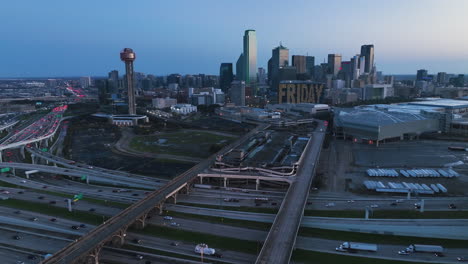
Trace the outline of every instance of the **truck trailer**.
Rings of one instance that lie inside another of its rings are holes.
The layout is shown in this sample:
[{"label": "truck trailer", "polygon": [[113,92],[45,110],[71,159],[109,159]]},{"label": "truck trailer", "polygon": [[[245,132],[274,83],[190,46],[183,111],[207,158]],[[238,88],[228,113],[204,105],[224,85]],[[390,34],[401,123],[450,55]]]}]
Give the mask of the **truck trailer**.
[{"label": "truck trailer", "polygon": [[406,250],[408,252],[417,252],[436,253],[443,253],[444,250],[442,246],[436,245],[428,245],[414,244],[410,244]]},{"label": "truck trailer", "polygon": [[354,242],[343,242],[340,246],[336,248],[336,251],[342,251],[340,252],[351,251],[365,251],[376,252],[377,250],[377,245],[375,244],[362,243]]}]

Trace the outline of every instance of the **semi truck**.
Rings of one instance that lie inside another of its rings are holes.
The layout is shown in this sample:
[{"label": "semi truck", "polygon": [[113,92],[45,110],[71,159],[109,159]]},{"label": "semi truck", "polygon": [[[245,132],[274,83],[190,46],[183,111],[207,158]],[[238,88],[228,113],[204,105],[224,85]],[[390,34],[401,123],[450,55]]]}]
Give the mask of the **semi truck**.
[{"label": "semi truck", "polygon": [[426,245],[416,244],[412,244],[408,246],[406,250],[408,252],[418,252],[437,253],[443,253],[444,250],[442,246],[438,245]]},{"label": "semi truck", "polygon": [[199,244],[197,244],[194,250],[195,253],[200,254],[203,252],[204,255],[206,255],[210,256],[215,255],[216,252],[214,248],[209,248],[209,246],[207,244],[203,243]]},{"label": "semi truck", "polygon": [[336,251],[346,252],[347,251],[351,252],[356,251],[365,251],[376,252],[377,250],[377,246],[376,244],[372,244],[355,242],[343,242],[340,246],[336,248]]}]

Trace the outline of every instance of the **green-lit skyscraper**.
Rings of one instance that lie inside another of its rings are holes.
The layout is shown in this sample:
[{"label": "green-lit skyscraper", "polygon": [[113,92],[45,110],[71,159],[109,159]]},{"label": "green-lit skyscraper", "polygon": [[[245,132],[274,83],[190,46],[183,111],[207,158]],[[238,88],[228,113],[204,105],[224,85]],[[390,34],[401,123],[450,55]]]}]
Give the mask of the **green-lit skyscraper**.
[{"label": "green-lit skyscraper", "polygon": [[244,65],[243,70],[244,74],[243,79],[247,85],[245,86],[250,86],[256,93],[257,71],[257,43],[256,34],[255,30],[246,30],[243,39],[243,55]]}]

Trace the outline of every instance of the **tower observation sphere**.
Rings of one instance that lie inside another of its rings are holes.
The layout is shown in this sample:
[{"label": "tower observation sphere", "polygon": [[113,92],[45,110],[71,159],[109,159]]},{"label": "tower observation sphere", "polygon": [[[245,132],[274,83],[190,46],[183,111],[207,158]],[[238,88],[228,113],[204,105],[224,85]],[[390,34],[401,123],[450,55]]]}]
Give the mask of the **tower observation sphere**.
[{"label": "tower observation sphere", "polygon": [[136,57],[134,51],[130,48],[125,48],[121,51],[120,56],[121,60],[125,63],[126,69],[126,82],[128,94],[128,100],[129,114],[132,115],[136,115],[135,91],[134,86],[134,78],[133,61],[134,61]]}]

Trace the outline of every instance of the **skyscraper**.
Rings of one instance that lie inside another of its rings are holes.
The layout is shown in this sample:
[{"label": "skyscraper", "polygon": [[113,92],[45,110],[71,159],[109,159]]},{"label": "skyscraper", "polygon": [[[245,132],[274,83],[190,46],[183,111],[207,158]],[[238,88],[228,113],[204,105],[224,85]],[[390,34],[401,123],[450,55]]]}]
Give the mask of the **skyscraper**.
[{"label": "skyscraper", "polygon": [[226,94],[233,80],[233,67],[232,63],[222,63],[220,67],[220,75],[219,73],[220,82],[219,80],[221,90]]},{"label": "skyscraper", "polygon": [[342,57],[341,54],[328,54],[328,61],[329,73],[333,75],[333,77],[336,77],[339,72],[341,68]]},{"label": "skyscraper", "polygon": [[364,73],[369,73],[371,72],[374,65],[374,45],[362,45],[361,48],[361,55],[365,57]]},{"label": "skyscraper", "polygon": [[417,71],[416,80],[417,81],[421,81],[426,79],[428,74],[428,71],[424,69],[421,69]]},{"label": "skyscraper", "polygon": [[266,78],[267,78],[265,69],[261,67],[259,67],[258,70],[258,83],[261,85],[265,85],[266,83]]},{"label": "skyscraper", "polygon": [[439,72],[437,75],[437,83],[441,84],[445,84],[447,81],[447,76],[446,72]]},{"label": "skyscraper", "polygon": [[297,74],[301,74],[306,73],[306,56],[298,55],[293,55],[292,58],[292,66],[296,67],[296,70]]},{"label": "skyscraper", "polygon": [[268,74],[270,79],[269,81],[271,86],[272,91],[277,91],[279,83],[279,71],[280,67],[284,67],[289,65],[289,50],[281,44],[277,47],[272,50],[272,56],[269,62],[269,70]]},{"label": "skyscraper", "polygon": [[312,77],[314,74],[315,59],[314,56],[306,56],[306,73],[310,76]]},{"label": "skyscraper", "polygon": [[244,59],[244,55],[242,52],[238,59],[236,63],[236,79],[241,81],[245,80],[245,76]]},{"label": "skyscraper", "polygon": [[135,93],[134,84],[134,75],[133,62],[136,58],[135,54],[132,49],[128,48],[125,48],[120,54],[120,56],[121,60],[125,62],[126,70],[126,84],[128,92],[128,99],[129,115],[135,115],[136,113]]},{"label": "skyscraper", "polygon": [[246,30],[243,39],[243,44],[244,66],[244,70],[245,74],[244,79],[247,86],[250,86],[255,89],[257,77],[257,43],[256,34],[255,30],[248,29],[250,30]]},{"label": "skyscraper", "polygon": [[356,55],[351,58],[351,62],[352,80],[357,80],[360,74],[359,71],[359,60],[360,56],[358,55]]}]

